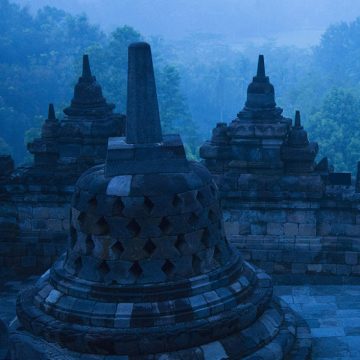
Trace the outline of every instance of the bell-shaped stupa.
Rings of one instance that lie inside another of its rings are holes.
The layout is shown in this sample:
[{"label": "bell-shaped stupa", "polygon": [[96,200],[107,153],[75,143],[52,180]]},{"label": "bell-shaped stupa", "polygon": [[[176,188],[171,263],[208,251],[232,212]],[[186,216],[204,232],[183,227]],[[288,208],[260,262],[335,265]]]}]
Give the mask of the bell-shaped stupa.
[{"label": "bell-shaped stupa", "polygon": [[129,46],[128,103],[127,136],[122,138],[110,138],[106,163],[88,170],[78,180],[72,202],[69,243],[67,251],[39,281],[35,286],[20,293],[17,304],[17,315],[23,330],[18,331],[33,337],[32,350],[40,352],[52,343],[56,343],[56,350],[71,359],[92,354],[103,359],[282,359],[296,353],[305,359],[308,348],[302,343],[297,342],[297,319],[285,304],[273,298],[271,279],[264,273],[244,261],[239,253],[230,246],[224,234],[222,215],[216,186],[209,171],[199,163],[187,161],[181,138],[176,135],[163,135],[161,130],[150,45],[143,43],[136,43]]}]

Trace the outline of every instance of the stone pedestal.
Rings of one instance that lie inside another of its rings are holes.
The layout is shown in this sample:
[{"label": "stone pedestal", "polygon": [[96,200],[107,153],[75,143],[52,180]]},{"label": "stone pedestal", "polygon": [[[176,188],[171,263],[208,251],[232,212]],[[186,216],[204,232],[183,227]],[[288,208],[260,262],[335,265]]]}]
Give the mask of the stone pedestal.
[{"label": "stone pedestal", "polygon": [[1,319],[0,321],[0,360],[6,360],[8,356],[8,350],[9,352],[8,345],[8,331],[7,327]]}]

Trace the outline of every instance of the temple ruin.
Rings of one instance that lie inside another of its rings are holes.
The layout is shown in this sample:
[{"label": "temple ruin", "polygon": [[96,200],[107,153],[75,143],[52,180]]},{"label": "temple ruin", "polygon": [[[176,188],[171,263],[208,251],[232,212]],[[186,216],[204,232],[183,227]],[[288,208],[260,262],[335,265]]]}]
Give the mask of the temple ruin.
[{"label": "temple ruin", "polygon": [[49,267],[65,249],[69,224],[68,211],[75,182],[82,173],[92,166],[102,163],[106,156],[108,137],[123,135],[125,130],[125,116],[113,112],[115,105],[107,103],[103,96],[101,87],[91,72],[88,55],[84,55],[82,74],[75,87],[71,105],[64,110],[65,116],[61,121],[56,119],[54,106],[50,103],[47,119],[41,128],[41,137],[28,144],[28,148],[34,159],[33,163],[15,168],[12,159],[8,156],[0,156],[0,194],[1,198],[0,215],[0,266],[11,273],[26,274],[40,273]]},{"label": "temple ruin", "polygon": [[316,162],[319,144],[309,141],[307,133],[301,124],[300,113],[296,112],[294,122],[282,115],[282,109],[276,106],[274,88],[265,72],[264,56],[259,55],[257,74],[248,87],[246,104],[230,124],[218,123],[213,130],[212,138],[201,147],[200,155],[216,180],[220,190],[227,234],[231,242],[238,246],[246,258],[270,273],[280,275],[281,281],[314,281],[314,275],[338,275],[338,281],[346,281],[352,276],[357,277],[360,273],[360,260],[358,254],[360,247],[360,219],[359,212],[360,200],[359,187],[349,173],[336,173],[326,158]]},{"label": "temple ruin", "polygon": [[310,359],[312,343],[308,325],[288,304],[273,294],[273,277],[277,284],[340,283],[360,283],[360,162],[356,176],[335,171],[327,159],[317,159],[319,147],[307,132],[298,110],[293,119],[283,116],[283,110],[276,105],[274,87],[266,74],[264,56],[259,56],[257,72],[249,86],[245,105],[232,122],[216,124],[211,138],[200,147],[202,163],[187,161],[181,136],[162,134],[150,45],[136,42],[129,47],[127,116],[114,113],[114,105],[106,102],[100,86],[91,72],[88,55],[84,55],[82,74],[76,85],[70,106],[64,109],[65,118],[58,120],[53,104],[49,105],[48,116],[41,129],[41,135],[27,146],[34,159],[31,164],[15,167],[11,156],[0,156],[0,266],[10,279],[19,275],[43,274],[37,281],[18,295],[16,307],[17,318],[6,324],[0,321],[0,359],[95,359],[99,360],[148,359],[198,359],[203,360],[238,359]]},{"label": "temple ruin", "polygon": [[21,292],[17,302],[18,322],[13,323],[10,337],[12,359],[28,359],[30,353],[36,359],[66,358],[70,359],[85,358],[91,354],[100,359],[286,359],[308,359],[311,343],[306,325],[286,304],[273,296],[271,278],[262,271],[243,260],[239,252],[230,245],[226,239],[217,188],[209,171],[200,163],[187,161],[181,138],[177,135],[163,135],[161,130],[150,46],[146,43],[133,43],[129,48],[127,114],[126,137],[110,137],[105,164],[95,166],[84,172],[76,183],[71,206],[71,220],[67,250],[38,281],[35,285]]}]

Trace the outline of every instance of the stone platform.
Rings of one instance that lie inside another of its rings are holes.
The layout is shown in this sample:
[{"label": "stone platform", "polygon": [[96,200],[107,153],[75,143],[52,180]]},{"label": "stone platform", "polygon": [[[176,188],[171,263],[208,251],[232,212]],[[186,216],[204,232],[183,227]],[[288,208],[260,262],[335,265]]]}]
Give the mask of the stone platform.
[{"label": "stone platform", "polygon": [[[257,342],[252,340],[256,338],[266,342],[266,337],[273,332],[278,332],[272,341],[255,353],[249,356],[243,355],[241,359],[252,360],[283,358],[283,352],[289,347],[293,347],[288,359],[310,359],[309,355],[311,343],[309,329],[307,325],[288,305],[285,301],[277,297],[269,308],[258,321],[233,339],[224,339],[195,348],[193,354],[195,359],[225,359],[232,358],[227,353],[231,342],[234,348],[250,348],[258,346]],[[11,333],[13,342],[12,355],[16,359],[16,352],[27,353],[30,359],[52,359],[71,360],[75,359],[112,360],[121,360],[140,359],[140,357],[109,356],[74,353],[58,346],[35,337],[29,333],[23,331],[19,333],[15,332]],[[17,327],[17,321],[14,321],[15,315],[14,311],[17,293],[28,285],[30,289],[35,281],[34,276],[27,279],[5,282],[0,295],[0,304],[1,321],[13,328]],[[188,359],[188,355],[184,354],[180,351],[175,358],[173,354],[169,354],[169,359]],[[296,331],[297,339],[294,346],[293,343]],[[164,359],[155,355],[153,359]],[[258,274],[262,276],[261,270]],[[262,340],[261,333],[264,337]]]},{"label": "stone platform", "polygon": [[[311,331],[311,335],[313,339],[312,352],[312,360],[335,360],[356,359],[360,358],[360,285],[307,285],[287,286],[279,285],[274,287],[274,293],[289,304],[292,309],[301,313]],[[16,297],[19,290],[35,282],[35,278],[31,278],[13,281],[3,281],[0,290],[0,319],[9,324],[15,316],[15,307]],[[90,357],[95,360],[98,358]]]}]

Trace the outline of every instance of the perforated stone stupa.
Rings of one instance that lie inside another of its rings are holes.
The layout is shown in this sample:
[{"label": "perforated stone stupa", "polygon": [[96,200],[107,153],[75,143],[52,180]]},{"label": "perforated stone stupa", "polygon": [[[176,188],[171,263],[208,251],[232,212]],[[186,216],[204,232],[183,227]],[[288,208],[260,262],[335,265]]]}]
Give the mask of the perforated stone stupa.
[{"label": "perforated stone stupa", "polygon": [[[22,292],[17,301],[18,328],[12,331],[12,359],[28,359],[24,353],[36,354],[37,359],[74,358],[109,359],[305,359],[309,354],[310,339],[306,339],[306,329],[286,305],[273,298],[271,279],[263,272],[243,260],[240,254],[230,246],[224,234],[217,188],[208,170],[199,163],[187,161],[180,137],[163,135],[161,130],[150,46],[145,43],[136,43],[129,46],[127,138],[110,138],[106,163],[88,170],[78,180],[72,202],[69,242],[67,252],[39,280],[35,286]],[[301,340],[296,335],[302,333]]]}]

